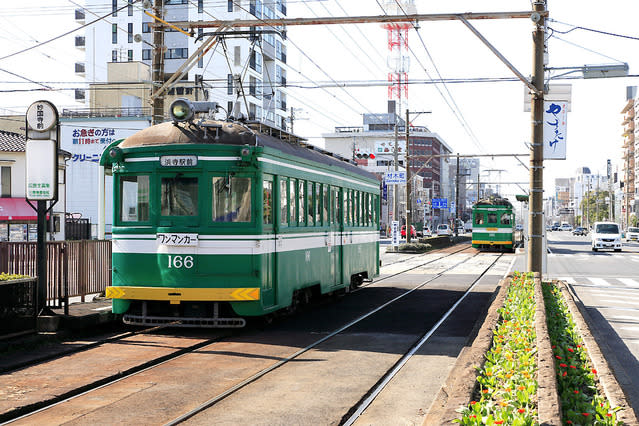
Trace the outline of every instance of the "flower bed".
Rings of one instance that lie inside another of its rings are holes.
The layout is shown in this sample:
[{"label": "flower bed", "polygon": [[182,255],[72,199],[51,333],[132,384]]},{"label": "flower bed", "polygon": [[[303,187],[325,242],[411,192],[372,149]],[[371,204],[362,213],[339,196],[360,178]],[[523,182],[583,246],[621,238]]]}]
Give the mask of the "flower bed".
[{"label": "flower bed", "polygon": [[0,272],[0,281],[7,281],[25,278],[30,278],[26,275],[16,274],[10,274],[2,272],[1,274]]},{"label": "flower bed", "polygon": [[492,346],[485,356],[486,361],[477,378],[477,385],[473,399],[468,406],[461,409],[462,418],[456,421],[464,425],[495,424],[520,425],[534,425],[537,414],[536,396],[537,392],[537,383],[535,379],[536,363],[535,356],[536,352],[535,345],[536,334],[534,325],[535,307],[533,278],[531,274],[514,273],[503,307],[498,310],[501,318],[495,329]]},{"label": "flower bed", "polygon": [[547,315],[548,330],[555,360],[558,389],[561,401],[563,420],[566,424],[584,424],[613,425],[622,424],[617,419],[616,413],[620,408],[612,408],[598,388],[597,370],[593,368],[579,331],[557,286],[552,283],[544,283],[542,288]]}]

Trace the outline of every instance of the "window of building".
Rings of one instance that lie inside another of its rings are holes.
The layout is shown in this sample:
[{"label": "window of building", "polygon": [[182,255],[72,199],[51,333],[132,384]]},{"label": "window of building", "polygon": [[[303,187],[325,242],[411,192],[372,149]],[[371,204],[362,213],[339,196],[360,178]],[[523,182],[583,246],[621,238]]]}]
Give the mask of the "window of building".
[{"label": "window of building", "polygon": [[161,179],[161,212],[162,216],[196,216],[198,213],[198,179],[195,177],[173,176],[175,177],[166,177]]},{"label": "window of building", "polygon": [[120,193],[121,197],[120,204],[120,218],[122,222],[143,222],[149,220],[149,208],[150,180],[148,175],[130,176],[120,176]]},{"label": "window of building", "polygon": [[128,62],[132,62],[133,60],[133,50],[128,50],[127,53],[127,58]]},{"label": "window of building", "polygon": [[188,56],[188,48],[170,48],[166,50],[165,55],[164,54],[165,59],[186,59]]},{"label": "window of building", "polygon": [[142,59],[145,60],[151,60],[151,49],[142,49]]},{"label": "window of building", "polygon": [[117,0],[112,0],[112,16],[115,17],[117,16],[117,8],[118,8],[117,4]]},{"label": "window of building", "polygon": [[142,32],[145,33],[150,33],[151,31],[150,23],[148,22],[143,22],[142,25]]},{"label": "window of building", "polygon": [[229,12],[233,12],[234,10],[234,1],[232,0],[228,0],[227,5],[227,11]]},{"label": "window of building", "polygon": [[117,29],[117,24],[112,24],[112,44],[117,44],[117,33],[118,27]]},{"label": "window of building", "polygon": [[198,9],[198,13],[203,13],[203,0],[198,0],[197,7]]},{"label": "window of building", "polygon": [[127,12],[128,16],[133,16],[133,5],[132,0],[128,0]]},{"label": "window of building", "polygon": [[118,62],[118,51],[116,50],[112,50],[112,62]]},{"label": "window of building", "polygon": [[233,75],[231,74],[227,74],[227,93],[228,95],[232,95],[233,93]]},{"label": "window of building", "polygon": [[234,46],[234,65],[237,66],[241,66],[241,46]]},{"label": "window of building", "polygon": [[128,23],[127,26],[127,31],[128,43],[133,43],[133,23]]},{"label": "window of building", "polygon": [[0,197],[4,198],[11,197],[11,166],[2,166],[0,169],[0,180],[1,192]]}]

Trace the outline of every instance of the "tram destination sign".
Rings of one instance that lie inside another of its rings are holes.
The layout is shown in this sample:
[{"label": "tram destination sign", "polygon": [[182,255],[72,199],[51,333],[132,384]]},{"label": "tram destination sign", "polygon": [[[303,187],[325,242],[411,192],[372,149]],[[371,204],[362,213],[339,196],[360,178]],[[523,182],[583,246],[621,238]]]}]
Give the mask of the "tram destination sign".
[{"label": "tram destination sign", "polygon": [[163,156],[160,156],[160,162],[161,166],[166,167],[190,167],[197,166],[198,161],[198,157],[195,155],[167,155]]}]

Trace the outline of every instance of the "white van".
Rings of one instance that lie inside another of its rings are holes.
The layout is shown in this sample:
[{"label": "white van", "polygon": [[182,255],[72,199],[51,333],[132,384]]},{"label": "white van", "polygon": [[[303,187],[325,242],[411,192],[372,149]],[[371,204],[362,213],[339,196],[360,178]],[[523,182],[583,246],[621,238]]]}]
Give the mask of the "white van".
[{"label": "white van", "polygon": [[613,222],[595,222],[591,233],[592,251],[597,251],[600,249],[613,249],[617,252],[622,251],[622,243],[621,241],[622,237],[620,228],[618,224]]}]

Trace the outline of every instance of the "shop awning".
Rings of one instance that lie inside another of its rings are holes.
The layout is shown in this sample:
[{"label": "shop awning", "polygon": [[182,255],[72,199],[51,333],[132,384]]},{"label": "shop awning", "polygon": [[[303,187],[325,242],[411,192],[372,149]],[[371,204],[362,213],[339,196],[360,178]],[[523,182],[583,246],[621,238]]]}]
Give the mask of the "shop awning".
[{"label": "shop awning", "polygon": [[[37,221],[37,213],[27,202],[25,198],[0,198],[0,221]],[[37,205],[34,201],[33,205]]]}]

